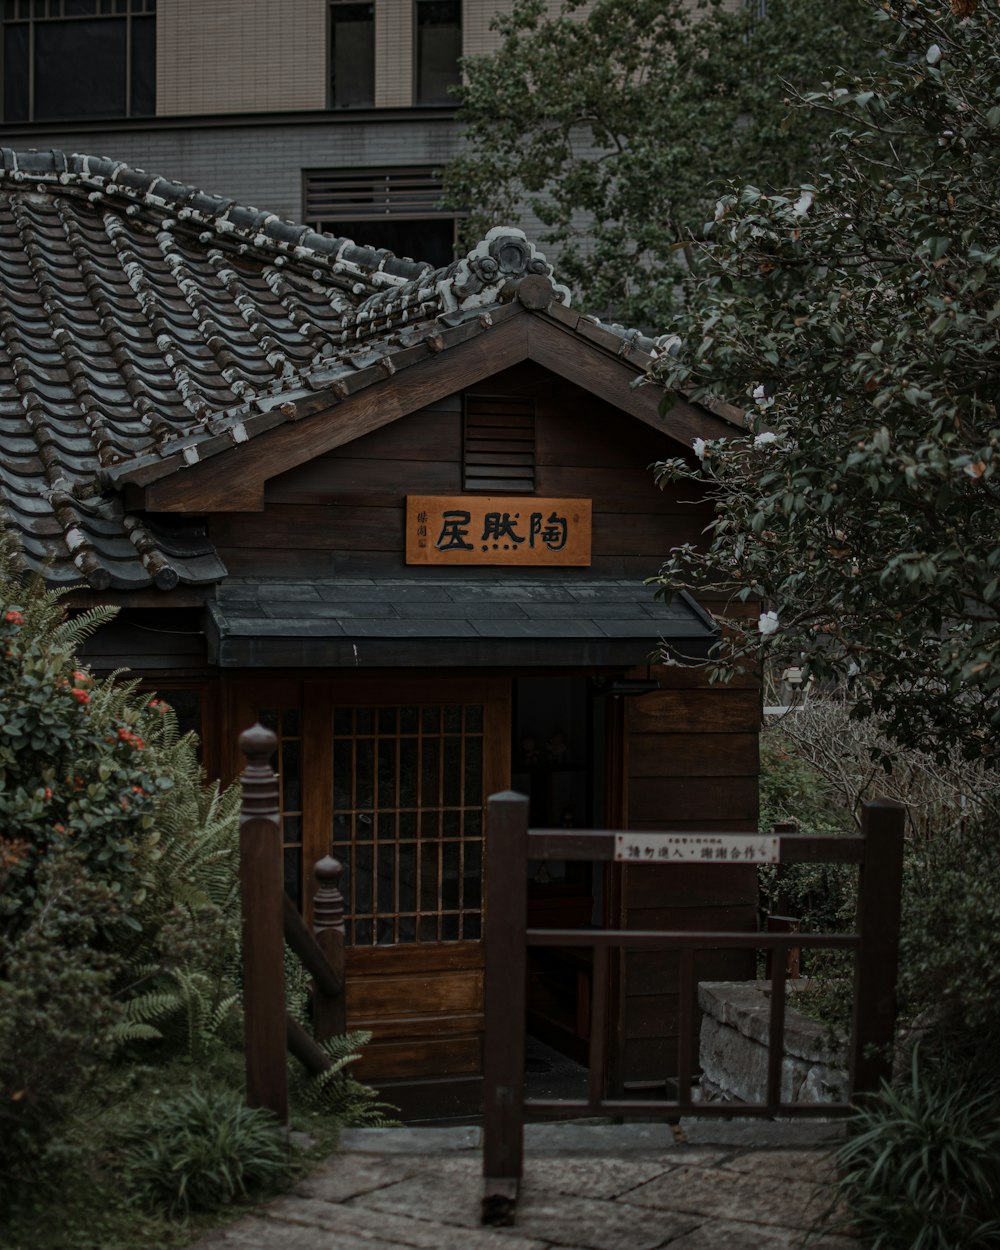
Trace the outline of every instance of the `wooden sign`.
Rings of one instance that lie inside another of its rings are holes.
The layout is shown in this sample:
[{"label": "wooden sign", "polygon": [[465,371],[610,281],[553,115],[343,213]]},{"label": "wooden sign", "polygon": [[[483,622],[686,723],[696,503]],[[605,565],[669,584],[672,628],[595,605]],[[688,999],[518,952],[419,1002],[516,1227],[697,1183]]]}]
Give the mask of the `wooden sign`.
[{"label": "wooden sign", "polygon": [[591,560],[592,500],[565,498],[464,496],[408,496],[406,511],[406,564],[534,566],[590,566]]},{"label": "wooden sign", "polygon": [[780,838],[764,834],[664,834],[635,832],[615,835],[615,860],[620,862],[748,864],[778,863]]}]

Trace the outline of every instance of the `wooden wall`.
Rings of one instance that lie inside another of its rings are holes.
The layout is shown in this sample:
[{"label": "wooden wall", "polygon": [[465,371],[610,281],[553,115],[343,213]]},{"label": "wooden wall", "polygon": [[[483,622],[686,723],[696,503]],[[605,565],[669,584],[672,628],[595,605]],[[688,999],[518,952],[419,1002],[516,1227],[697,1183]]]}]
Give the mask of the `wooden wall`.
[{"label": "wooden wall", "polygon": [[[666,667],[655,670],[663,689],[627,702],[624,752],[627,826],[636,830],[756,831],[758,815],[758,732],[761,716],[760,686],[748,677],[710,688],[699,670]],[[620,887],[623,928],[695,930],[730,929],[753,931],[756,927],[756,869],[752,867],[684,865],[670,868],[625,866]],[[622,1056],[622,1076],[626,1082],[656,1081],[673,1071],[677,1038],[677,955],[667,952],[627,952],[622,973],[624,991],[618,1043]],[[695,980],[747,979],[755,975],[752,952],[707,952],[696,957]]]},{"label": "wooden wall", "polygon": [[[266,486],[266,510],[262,513],[217,515],[211,518],[209,534],[232,576],[449,576],[450,570],[405,565],[403,555],[404,502],[407,494],[461,494],[462,399],[457,394],[271,480]],[[469,393],[534,396],[536,403],[536,492],[541,496],[592,498],[594,502],[593,561],[588,573],[598,577],[642,577],[655,573],[668,547],[696,539],[711,515],[687,487],[658,492],[647,466],[677,452],[679,445],[599,399],[530,363],[506,371]],[[575,578],[589,575],[582,569],[523,569],[518,576]],[[459,576],[496,576],[496,569],[462,566]]]}]

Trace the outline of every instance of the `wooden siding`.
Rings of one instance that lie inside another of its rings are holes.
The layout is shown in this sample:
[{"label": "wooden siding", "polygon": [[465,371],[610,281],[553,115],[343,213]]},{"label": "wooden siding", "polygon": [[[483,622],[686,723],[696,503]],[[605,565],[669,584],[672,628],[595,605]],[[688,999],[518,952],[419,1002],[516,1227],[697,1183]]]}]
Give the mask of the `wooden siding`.
[{"label": "wooden siding", "polygon": [[[724,688],[709,688],[699,671],[664,668],[656,672],[665,689],[627,702],[626,730],[627,821],[629,828],[745,831],[757,828],[759,766],[756,734],[761,714],[761,692],[747,677]],[[718,929],[754,930],[756,922],[756,869],[749,867],[683,865],[675,867],[624,867],[621,892],[623,921],[625,928]],[[677,1006],[678,964],[672,952],[630,952],[625,955],[619,1032],[623,1081],[638,1083],[662,1080],[674,1071],[678,1031]],[[754,976],[754,955],[740,952],[706,952],[696,956],[696,980],[741,979]]]},{"label": "wooden siding", "polygon": [[[210,536],[233,576],[415,576],[423,572],[404,563],[404,503],[406,494],[459,494],[462,488],[462,398],[456,394],[268,481],[264,513],[216,514],[210,520]],[[686,487],[658,491],[647,466],[677,449],[670,441],[597,398],[535,365],[523,364],[490,379],[483,393],[533,397],[536,408],[536,494],[594,499],[593,562],[589,571],[593,576],[636,577],[654,574],[669,547],[697,539],[712,514]],[[461,576],[495,576],[495,570],[463,567]],[[525,570],[526,576],[552,577],[552,570]],[[559,576],[581,576],[580,572],[566,571]],[[441,577],[440,568],[425,573]]]}]

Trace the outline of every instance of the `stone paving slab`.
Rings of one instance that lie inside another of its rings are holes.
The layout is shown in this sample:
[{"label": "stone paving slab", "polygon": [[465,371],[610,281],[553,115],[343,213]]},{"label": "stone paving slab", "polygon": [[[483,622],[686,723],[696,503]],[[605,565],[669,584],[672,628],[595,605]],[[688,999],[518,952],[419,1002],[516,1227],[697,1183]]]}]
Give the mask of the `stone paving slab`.
[{"label": "stone paving slab", "polygon": [[340,1203],[354,1197],[400,1181],[419,1174],[428,1161],[390,1159],[364,1154],[336,1154],[295,1186],[294,1193],[307,1198],[314,1198],[330,1203]]},{"label": "stone paving slab", "polygon": [[824,1153],[777,1149],[745,1152],[727,1158],[723,1166],[743,1173],[762,1178],[768,1176],[784,1180],[789,1177],[810,1184],[822,1184],[830,1182],[834,1177],[834,1167],[830,1155]]},{"label": "stone paving slab", "polygon": [[[190,1250],[801,1250],[817,1212],[825,1205],[825,1182],[832,1172],[828,1151],[770,1131],[801,1127],[743,1122],[701,1125],[712,1130],[702,1145],[685,1144],[666,1125],[537,1125],[528,1131],[524,1179],[513,1225],[500,1228],[479,1225],[482,1167],[478,1129],[361,1130],[347,1135],[353,1147],[332,1157],[280,1199],[197,1242]],[[861,1250],[852,1239],[832,1234],[809,1241],[810,1250]]]},{"label": "stone paving slab", "polygon": [[[698,1226],[695,1230],[669,1243],[668,1250],[803,1250],[805,1229],[764,1228],[760,1224],[737,1221],[710,1220]],[[857,1243],[846,1238],[829,1236],[808,1241],[808,1250],[858,1250]]]},{"label": "stone paving slab", "polygon": [[694,1145],[711,1145],[750,1149],[768,1148],[815,1149],[832,1149],[844,1139],[846,1129],[843,1120],[802,1120],[773,1122],[747,1118],[730,1120],[711,1119],[683,1119],[679,1127],[683,1140]]},{"label": "stone paving slab", "polygon": [[[433,1206],[421,1207],[419,1214],[396,1215],[365,1205],[333,1204],[316,1200],[287,1197],[270,1204],[267,1216],[274,1221],[292,1221],[327,1231],[326,1245],[340,1247],[344,1238],[365,1239],[366,1250],[377,1241],[418,1250],[496,1250],[497,1238],[491,1229],[460,1227],[441,1220]],[[513,1228],[504,1240],[504,1250],[545,1250],[547,1242],[534,1238],[522,1228]],[[334,1241],[328,1236],[331,1232],[337,1234]]]},{"label": "stone paving slab", "polygon": [[639,1206],[647,1206],[660,1210],[690,1213],[697,1216],[793,1228],[807,1227],[820,1209],[816,1187],[788,1177],[776,1185],[772,1177],[753,1177],[730,1169],[683,1166],[671,1170],[629,1193],[627,1202]]},{"label": "stone paving slab", "polygon": [[651,1218],[650,1213],[630,1206],[626,1201],[601,1201],[573,1196],[545,1194],[525,1184],[518,1203],[515,1229],[550,1246],[576,1245],[591,1250],[655,1250],[697,1226],[698,1220],[687,1215],[663,1211]]}]

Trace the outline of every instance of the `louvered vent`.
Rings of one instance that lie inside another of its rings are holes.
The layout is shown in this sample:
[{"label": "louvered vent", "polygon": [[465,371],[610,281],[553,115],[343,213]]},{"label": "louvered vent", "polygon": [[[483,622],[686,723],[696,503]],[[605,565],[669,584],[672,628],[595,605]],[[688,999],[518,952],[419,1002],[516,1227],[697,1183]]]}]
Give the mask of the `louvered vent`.
[{"label": "louvered vent", "polygon": [[535,488],[535,423],[533,400],[504,397],[465,396],[463,460],[463,487],[465,491],[532,493]]},{"label": "louvered vent", "polygon": [[454,216],[454,212],[437,208],[443,192],[440,178],[434,176],[434,167],[423,167],[396,167],[378,170],[308,170],[304,172],[305,217],[309,224],[345,221],[377,220],[384,217],[407,218],[425,218],[431,216]]}]

